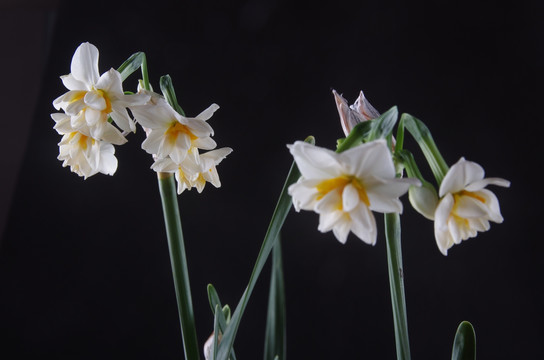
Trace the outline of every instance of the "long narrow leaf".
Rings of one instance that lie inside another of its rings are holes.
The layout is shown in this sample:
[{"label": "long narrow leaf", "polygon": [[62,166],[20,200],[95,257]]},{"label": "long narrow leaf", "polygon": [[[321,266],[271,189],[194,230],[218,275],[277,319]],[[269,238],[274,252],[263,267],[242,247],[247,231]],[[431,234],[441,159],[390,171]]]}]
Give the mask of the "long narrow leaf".
[{"label": "long narrow leaf", "polygon": [[398,110],[396,106],[394,106],[381,115],[377,119],[370,120],[371,124],[371,129],[369,134],[367,140],[370,141],[377,139],[386,138],[392,133],[393,129],[398,117]]},{"label": "long narrow leaf", "polygon": [[177,112],[183,116],[186,116],[183,110],[179,104],[177,100],[171,78],[169,75],[163,75],[160,79],[160,85],[161,91],[168,102]]},{"label": "long narrow leaf", "polygon": [[121,74],[122,82],[129,76],[140,68],[145,58],[145,53],[141,52],[137,52],[129,57],[117,70]]},{"label": "long narrow leaf", "polygon": [[410,115],[405,113],[401,117],[405,126],[417,142],[429,164],[439,186],[448,170],[448,166],[439,151],[427,126],[420,120]]},{"label": "long narrow leaf", "polygon": [[278,239],[273,249],[272,256],[272,267],[270,285],[267,320],[265,337],[264,356],[264,360],[286,360],[286,309],[284,281],[281,248],[281,240]]},{"label": "long narrow leaf", "polygon": [[[235,310],[230,323],[224,334],[219,348],[218,357],[219,360],[226,360],[234,343],[235,338],[244,312],[254,287],[271,251],[277,240],[278,236],[292,204],[291,198],[287,191],[288,187],[299,179],[300,173],[295,163],[293,162],[280,196],[264,239],[258,256],[248,284]],[[305,141],[312,143],[314,142],[313,137],[309,137]]]},{"label": "long narrow leaf", "polygon": [[476,338],[474,329],[471,323],[467,321],[463,321],[459,326],[456,333],[453,346],[452,355],[452,360],[476,360]]},{"label": "long narrow leaf", "polygon": [[[219,329],[222,334],[227,327],[230,319],[230,310],[227,306],[223,307],[220,300],[219,296],[216,290],[211,283],[208,286],[208,296],[211,308],[214,314],[214,318],[217,317],[218,319]],[[230,359],[235,360],[236,358],[234,350],[235,349],[231,349]],[[221,314],[217,314],[216,311],[217,308],[222,309]],[[224,313],[228,310],[228,316]]]}]

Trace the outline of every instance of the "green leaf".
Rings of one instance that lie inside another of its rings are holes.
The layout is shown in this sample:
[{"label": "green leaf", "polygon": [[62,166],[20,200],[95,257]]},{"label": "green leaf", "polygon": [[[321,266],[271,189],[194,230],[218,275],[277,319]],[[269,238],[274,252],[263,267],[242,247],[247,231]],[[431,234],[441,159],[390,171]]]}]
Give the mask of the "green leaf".
[{"label": "green leaf", "polygon": [[219,323],[219,319],[222,315],[221,307],[217,304],[214,313],[214,327],[213,338],[212,359],[210,360],[215,360],[217,356],[218,343],[219,339],[219,335],[221,332]]},{"label": "green leaf", "polygon": [[[244,312],[255,285],[272,249],[277,241],[279,233],[290,209],[292,204],[291,198],[287,191],[288,187],[300,179],[300,173],[295,163],[293,162],[282,190],[264,239],[258,256],[248,284],[234,312],[231,320],[224,334],[219,348],[218,357],[219,360],[227,360],[227,355],[232,347]],[[311,135],[305,141],[313,144],[315,140]]]},{"label": "green leaf", "polygon": [[420,147],[432,171],[439,187],[443,179],[449,168],[439,151],[435,143],[427,126],[420,120],[406,113],[401,116],[405,126],[414,138]]},{"label": "green leaf", "polygon": [[163,75],[160,79],[160,87],[163,94],[168,103],[180,114],[185,117],[185,113],[178,103],[175,92],[170,75]]},{"label": "green leaf", "polygon": [[269,297],[264,352],[264,360],[286,360],[286,307],[284,281],[282,263],[281,244],[281,240],[278,239],[273,249],[272,256],[272,266]]},{"label": "green leaf", "polygon": [[[209,284],[207,288],[208,296],[209,301],[211,309],[214,315],[214,319],[217,318],[220,332],[223,333],[227,327],[230,320],[230,308],[226,305],[222,307],[220,299],[218,294],[216,290],[212,284]],[[235,360],[236,358],[234,351],[234,349],[231,349],[230,359]],[[221,314],[217,314],[216,309],[221,309],[223,310],[218,312]],[[214,329],[215,332],[215,326]]]},{"label": "green leaf", "polygon": [[370,121],[371,127],[370,131],[367,137],[367,141],[372,141],[378,139],[386,138],[392,134],[393,129],[398,117],[398,110],[395,105],[379,117]]},{"label": "green leaf", "polygon": [[141,52],[137,52],[129,57],[117,70],[121,74],[122,82],[129,76],[140,68],[142,64],[145,59],[145,53]]},{"label": "green leaf", "polygon": [[336,152],[340,153],[346,150],[354,147],[360,145],[363,141],[368,135],[371,129],[372,121],[365,121],[358,124],[354,127],[350,133],[346,138],[337,140],[337,148]]},{"label": "green leaf", "polygon": [[474,329],[471,323],[467,321],[463,321],[458,327],[455,337],[453,347],[451,360],[476,360],[476,338]]}]

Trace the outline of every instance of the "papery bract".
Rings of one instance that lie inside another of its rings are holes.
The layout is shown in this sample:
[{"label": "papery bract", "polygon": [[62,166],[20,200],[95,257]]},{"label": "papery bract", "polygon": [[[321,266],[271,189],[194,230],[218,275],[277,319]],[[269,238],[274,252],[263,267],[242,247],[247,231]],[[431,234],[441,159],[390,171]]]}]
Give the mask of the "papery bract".
[{"label": "papery bract", "polygon": [[340,243],[345,243],[350,231],[367,244],[375,244],[377,236],[376,222],[372,211],[384,213],[401,213],[403,209],[399,197],[408,191],[409,185],[419,185],[419,180],[396,178],[395,168],[385,140],[376,140],[339,153],[302,142],[297,142],[288,146],[302,175],[298,182],[290,186],[288,190],[296,210],[312,210],[320,215],[318,230],[322,232],[332,231]]},{"label": "papery bract", "polygon": [[439,191],[440,200],[435,212],[435,221],[434,228],[436,241],[441,252],[446,255],[449,248],[462,241],[475,236],[480,232],[489,230],[490,226],[489,222],[501,223],[503,218],[500,212],[499,203],[494,193],[484,188],[488,185],[495,185],[509,188],[511,182],[500,178],[484,178],[485,173],[482,167],[476,163],[461,158],[456,164],[452,166],[446,174],[441,184]]},{"label": "papery bract", "polygon": [[353,105],[349,106],[347,100],[340,95],[333,89],[333,93],[337,107],[338,112],[341,120],[341,124],[345,135],[348,136],[354,126],[361,122],[371,120],[379,117],[380,113],[371,105],[365,97],[363,91],[360,91],[359,96]]}]

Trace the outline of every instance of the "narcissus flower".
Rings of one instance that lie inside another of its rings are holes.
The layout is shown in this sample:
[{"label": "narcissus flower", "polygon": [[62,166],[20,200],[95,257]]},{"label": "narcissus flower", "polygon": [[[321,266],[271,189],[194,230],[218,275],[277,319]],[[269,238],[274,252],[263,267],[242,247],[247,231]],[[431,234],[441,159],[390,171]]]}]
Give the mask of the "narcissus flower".
[{"label": "narcissus flower", "polygon": [[295,210],[312,210],[320,215],[318,230],[324,233],[332,230],[337,240],[344,244],[350,231],[367,244],[375,244],[377,236],[376,222],[372,211],[384,213],[401,213],[404,207],[398,198],[408,191],[409,185],[419,185],[419,180],[396,178],[395,169],[390,152],[384,140],[376,140],[339,153],[302,142],[296,142],[288,147],[302,175],[298,182],[290,186],[288,192],[292,197]]},{"label": "narcissus flower", "polygon": [[174,163],[179,164],[183,162],[191,147],[207,150],[212,149],[216,147],[216,142],[209,136],[213,135],[213,129],[206,121],[210,119],[213,114],[220,106],[213,104],[196,117],[192,118],[185,117],[176,112],[168,103],[165,99],[155,94],[149,104],[138,106],[129,107],[136,119],[146,129],[147,137],[142,144],[143,149],[159,158],[171,157]]},{"label": "narcissus flower", "polygon": [[434,227],[437,244],[441,252],[446,255],[449,248],[462,241],[475,236],[480,232],[489,230],[490,222],[501,223],[503,218],[500,212],[499,203],[494,193],[484,188],[488,185],[495,185],[509,188],[511,182],[500,178],[484,178],[485,173],[482,167],[476,163],[461,158],[456,164],[452,166],[446,174],[440,186],[439,193],[440,200],[436,209],[434,218],[435,222]]},{"label": "narcissus flower", "polygon": [[61,77],[63,83],[69,91],[53,101],[53,105],[58,110],[63,109],[71,118],[72,127],[83,134],[92,138],[109,142],[117,145],[124,144],[126,140],[120,131],[107,120],[111,118],[120,129],[127,132],[135,130],[135,126],[126,109],[129,106],[143,104],[149,100],[149,96],[144,94],[125,95],[122,88],[122,80],[119,72],[112,69],[100,76],[98,68],[98,60],[99,54],[97,48],[89,43],[82,43],[75,51],[71,64],[71,73]]},{"label": "narcissus flower", "polygon": [[222,148],[210,151],[203,154],[198,154],[198,149],[193,147],[188,152],[188,154],[181,163],[177,164],[170,157],[157,160],[152,166],[153,170],[160,172],[169,172],[174,173],[178,184],[178,194],[195,187],[200,194],[203,190],[207,181],[218,189],[221,185],[216,167],[226,156],[232,152],[232,148]]},{"label": "narcissus flower", "polygon": [[117,160],[114,155],[115,151],[114,146],[109,143],[94,139],[72,128],[70,117],[63,113],[50,114],[56,124],[54,128],[63,136],[58,145],[60,149],[58,159],[62,161],[64,167],[69,166],[72,171],[85,178],[85,179],[99,172],[108,175],[113,175],[117,168]]},{"label": "narcissus flower", "polygon": [[338,112],[341,120],[341,124],[345,135],[348,136],[354,126],[361,122],[371,120],[379,117],[380,113],[371,105],[365,97],[363,91],[360,91],[359,96],[353,105],[349,106],[347,100],[340,95],[333,89],[333,93],[337,107]]}]

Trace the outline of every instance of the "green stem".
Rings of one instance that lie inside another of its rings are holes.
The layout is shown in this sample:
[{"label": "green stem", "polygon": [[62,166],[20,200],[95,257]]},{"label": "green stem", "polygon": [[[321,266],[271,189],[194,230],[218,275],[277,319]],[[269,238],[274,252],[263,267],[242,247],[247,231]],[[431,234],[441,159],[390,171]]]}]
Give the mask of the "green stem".
[{"label": "green stem", "polygon": [[406,309],[406,304],[404,290],[401,244],[401,237],[400,216],[396,213],[389,213],[384,215],[387,246],[387,254],[391,296],[396,344],[397,360],[410,360],[410,353]]},{"label": "green stem", "polygon": [[147,65],[147,61],[145,53],[143,53],[143,56],[141,62],[142,80],[144,85],[144,89],[149,91],[151,90],[148,73]]},{"label": "green stem", "polygon": [[200,359],[193,310],[185,249],[180,218],[175,181],[173,174],[163,173],[158,173],[158,180],[167,235],[172,270],[179,315],[185,354],[185,359],[190,360],[196,360]]}]

